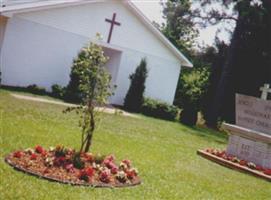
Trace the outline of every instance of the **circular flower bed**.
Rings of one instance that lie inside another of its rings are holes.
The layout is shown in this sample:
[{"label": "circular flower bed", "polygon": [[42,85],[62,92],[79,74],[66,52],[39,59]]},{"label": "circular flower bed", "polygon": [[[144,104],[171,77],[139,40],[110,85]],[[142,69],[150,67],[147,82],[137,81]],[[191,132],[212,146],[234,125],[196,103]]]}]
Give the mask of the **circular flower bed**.
[{"label": "circular flower bed", "polygon": [[227,154],[226,151],[222,150],[214,149],[210,148],[205,150],[206,152],[223,159],[234,163],[237,164],[242,165],[240,166],[246,167],[250,169],[255,170],[269,176],[271,176],[271,169],[267,169],[262,167],[263,166],[256,165],[255,163],[246,161],[246,160],[239,159],[238,157],[230,155]]},{"label": "circular flower bed", "polygon": [[115,157],[112,155],[107,156],[95,155],[88,153],[78,153],[74,150],[60,146],[54,147],[47,150],[38,145],[34,149],[30,148],[14,152],[5,157],[6,162],[15,168],[30,174],[50,180],[75,185],[83,185],[97,187],[124,187],[137,185],[141,183],[137,169],[132,167],[131,161],[127,160],[122,160],[118,166],[115,162]]}]

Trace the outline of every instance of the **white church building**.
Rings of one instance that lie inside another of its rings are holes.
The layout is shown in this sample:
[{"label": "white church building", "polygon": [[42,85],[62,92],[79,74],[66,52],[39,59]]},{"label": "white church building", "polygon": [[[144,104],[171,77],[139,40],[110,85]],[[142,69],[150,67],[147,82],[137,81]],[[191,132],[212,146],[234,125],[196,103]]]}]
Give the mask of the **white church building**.
[{"label": "white church building", "polygon": [[142,58],[146,58],[149,74],[146,83],[145,96],[167,102],[172,104],[174,98],[179,75],[182,67],[193,67],[187,58],[172,45],[152,24],[130,0],[26,0],[3,0],[0,9],[0,65],[2,85],[15,86],[26,86],[33,84],[44,87],[49,91],[53,84],[58,84],[64,86],[68,85],[70,72],[73,60],[77,55],[82,47],[86,45],[89,41],[94,41],[97,33],[102,35],[103,39],[100,43],[103,47],[106,55],[110,57],[107,67],[112,76],[112,84],[118,85],[115,94],[111,99],[112,104],[122,105],[130,84],[129,75],[133,73],[140,62]]}]

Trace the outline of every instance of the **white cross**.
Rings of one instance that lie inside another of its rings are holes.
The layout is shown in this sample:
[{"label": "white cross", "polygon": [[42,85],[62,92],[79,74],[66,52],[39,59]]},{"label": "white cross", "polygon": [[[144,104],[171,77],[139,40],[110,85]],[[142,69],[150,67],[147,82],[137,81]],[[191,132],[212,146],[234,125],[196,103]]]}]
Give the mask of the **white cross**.
[{"label": "white cross", "polygon": [[261,86],[260,91],[262,91],[261,99],[266,100],[267,100],[268,94],[271,93],[271,89],[269,84],[264,84],[264,87],[262,87]]}]

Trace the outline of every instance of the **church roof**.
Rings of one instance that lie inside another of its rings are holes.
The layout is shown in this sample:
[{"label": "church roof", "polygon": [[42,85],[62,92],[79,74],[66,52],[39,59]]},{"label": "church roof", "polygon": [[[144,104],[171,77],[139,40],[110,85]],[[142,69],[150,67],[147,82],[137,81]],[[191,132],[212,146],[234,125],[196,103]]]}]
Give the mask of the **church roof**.
[{"label": "church roof", "polygon": [[[0,0],[0,14],[9,16],[15,13],[28,11],[32,11],[58,7],[70,6],[74,5],[91,3],[96,2],[105,2],[109,0],[52,0]],[[183,67],[184,66],[189,67],[193,67],[193,65],[175,46],[159,31],[141,11],[129,0],[122,0],[122,1],[128,9],[132,12],[140,19],[142,23],[144,23],[155,36],[159,38],[159,40],[165,44],[167,48],[169,48],[174,55],[179,59]]]}]

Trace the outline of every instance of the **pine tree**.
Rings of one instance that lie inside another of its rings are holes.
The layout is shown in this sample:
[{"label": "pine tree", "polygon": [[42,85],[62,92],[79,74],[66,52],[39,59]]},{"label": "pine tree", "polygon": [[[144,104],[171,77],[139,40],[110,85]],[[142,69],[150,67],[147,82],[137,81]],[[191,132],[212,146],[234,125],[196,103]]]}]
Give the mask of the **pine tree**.
[{"label": "pine tree", "polygon": [[145,58],[143,59],[142,59],[140,64],[137,68],[135,72],[129,77],[131,81],[130,87],[125,98],[124,105],[125,109],[132,112],[139,112],[143,103],[144,99],[145,83],[147,76],[148,73],[147,68],[147,63]]},{"label": "pine tree", "polygon": [[208,126],[214,126],[219,118],[231,123],[235,123],[235,94],[238,93],[254,96],[259,96],[259,87],[270,81],[270,66],[268,63],[270,56],[270,36],[268,30],[270,30],[267,22],[269,19],[266,4],[252,4],[253,1],[248,1],[245,0],[237,2],[236,9],[239,13],[235,30],[234,31],[226,61],[223,67],[221,78],[218,84],[211,111],[211,116],[207,121]]}]

